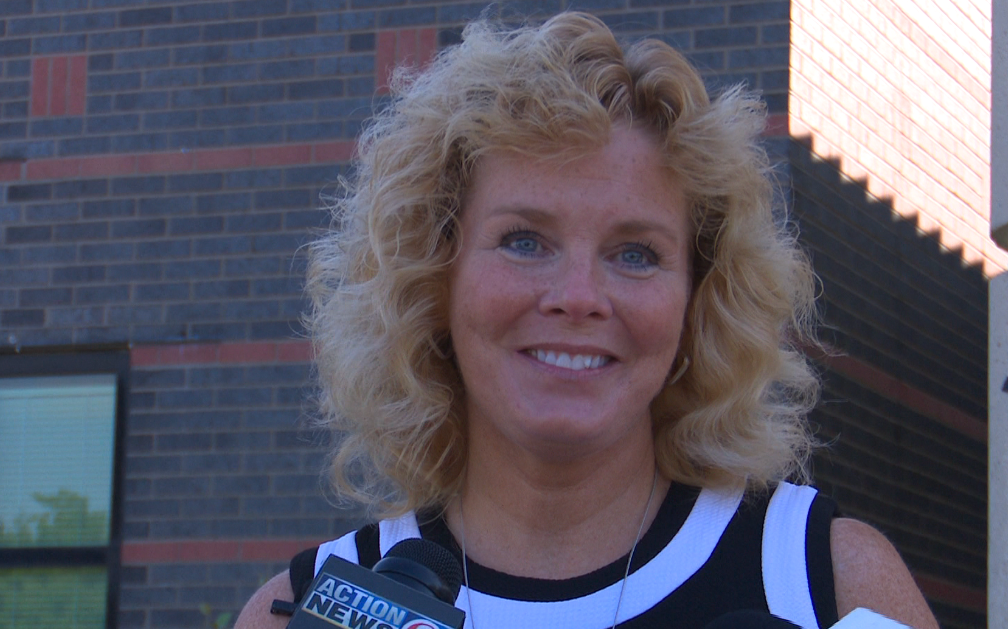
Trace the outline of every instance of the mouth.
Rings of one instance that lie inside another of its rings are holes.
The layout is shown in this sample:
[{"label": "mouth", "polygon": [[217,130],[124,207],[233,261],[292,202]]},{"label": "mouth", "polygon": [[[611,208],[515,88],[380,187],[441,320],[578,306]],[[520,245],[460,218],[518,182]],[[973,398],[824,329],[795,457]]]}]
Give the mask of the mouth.
[{"label": "mouth", "polygon": [[577,354],[572,355],[565,352],[560,352],[536,349],[528,349],[525,353],[541,362],[553,366],[574,371],[581,371],[589,369],[596,369],[605,366],[613,359],[609,356],[599,355]]}]

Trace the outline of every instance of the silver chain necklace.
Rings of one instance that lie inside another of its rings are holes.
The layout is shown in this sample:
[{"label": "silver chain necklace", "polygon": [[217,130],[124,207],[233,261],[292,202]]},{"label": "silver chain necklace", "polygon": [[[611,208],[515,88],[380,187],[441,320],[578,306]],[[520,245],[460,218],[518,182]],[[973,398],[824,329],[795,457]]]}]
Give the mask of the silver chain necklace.
[{"label": "silver chain necklace", "polygon": [[[619,614],[633,558],[647,519],[657,487],[658,473],[656,468],[654,475],[652,486],[636,537],[630,552],[623,577],[621,582],[621,586],[613,621],[612,629],[616,628],[618,622]],[[460,498],[459,506],[462,559],[464,580],[469,611],[468,616],[471,629],[476,627],[471,596],[471,591],[468,574],[464,514]]]}]

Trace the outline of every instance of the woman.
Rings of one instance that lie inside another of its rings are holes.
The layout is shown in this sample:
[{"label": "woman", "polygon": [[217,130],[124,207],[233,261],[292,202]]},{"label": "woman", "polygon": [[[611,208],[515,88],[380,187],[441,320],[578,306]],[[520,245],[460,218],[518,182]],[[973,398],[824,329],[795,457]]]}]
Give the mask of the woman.
[{"label": "woman", "polygon": [[[383,521],[319,548],[314,569],[332,552],[367,566],[402,537],[431,537],[460,555],[467,576],[456,605],[467,611],[467,627],[699,627],[735,609],[760,609],[804,626],[827,626],[853,608],[864,606],[921,629],[938,626],[897,553],[879,533],[855,521],[834,518],[831,502],[782,480],[801,476],[811,444],[803,419],[815,400],[819,384],[795,344],[808,340],[813,311],[813,273],[797,245],[772,214],[767,159],[757,142],[765,118],[760,101],[736,88],[711,101],[699,77],[680,54],[660,42],[642,41],[623,52],[601,21],[571,12],[537,27],[505,32],[482,22],[467,27],[462,44],[445,52],[423,74],[396,76],[393,102],[362,137],[357,177],[339,206],[338,227],[314,246],[309,278],[314,339],[326,416],[343,437],[333,459],[334,483],[342,495],[367,503]],[[284,626],[286,619],[268,615],[271,600],[294,598],[286,572],[267,583],[245,606],[238,627]]]}]

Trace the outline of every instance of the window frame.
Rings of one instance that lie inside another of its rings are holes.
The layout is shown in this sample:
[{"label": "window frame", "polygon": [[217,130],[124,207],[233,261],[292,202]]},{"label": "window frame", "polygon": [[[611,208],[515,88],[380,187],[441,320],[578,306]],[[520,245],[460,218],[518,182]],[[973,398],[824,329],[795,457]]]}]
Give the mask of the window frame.
[{"label": "window frame", "polygon": [[111,500],[108,545],[103,546],[9,548],[0,547],[0,568],[69,567],[104,566],[107,574],[107,586],[105,624],[106,629],[117,629],[120,589],[123,516],[125,446],[130,368],[130,355],[127,349],[110,349],[88,350],[73,349],[37,351],[23,350],[16,353],[0,353],[0,378],[68,376],[102,374],[112,374],[116,377],[115,440],[112,456]]}]

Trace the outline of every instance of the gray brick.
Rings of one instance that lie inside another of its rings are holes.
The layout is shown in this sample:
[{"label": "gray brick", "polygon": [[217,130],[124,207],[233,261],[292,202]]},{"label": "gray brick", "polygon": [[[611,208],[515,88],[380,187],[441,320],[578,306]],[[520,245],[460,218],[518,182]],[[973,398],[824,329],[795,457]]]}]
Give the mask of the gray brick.
[{"label": "gray brick", "polygon": [[262,340],[285,339],[303,338],[308,335],[302,324],[300,318],[295,319],[272,321],[253,322],[249,324],[249,328],[247,336],[249,340]]},{"label": "gray brick", "polygon": [[91,13],[71,13],[62,15],[62,29],[66,32],[72,32],[98,30],[110,30],[115,27],[116,17],[116,12],[93,12]]},{"label": "gray brick", "polygon": [[71,307],[49,308],[49,324],[53,326],[105,326],[105,307],[97,305],[87,307]]},{"label": "gray brick", "polygon": [[[94,33],[89,35],[89,48],[92,50],[111,50],[129,48],[135,48],[140,46],[143,38],[143,31],[139,30],[112,30],[114,31]],[[155,39],[148,36],[148,45],[155,45],[158,43]]]},{"label": "gray brick", "polygon": [[165,318],[166,322],[194,322],[220,319],[221,304],[217,303],[181,303],[167,306]]},{"label": "gray brick", "polygon": [[234,407],[263,406],[268,406],[272,401],[272,391],[267,388],[257,388],[253,389],[224,389],[216,391],[216,405],[224,407],[230,406]]},{"label": "gray brick", "polygon": [[279,125],[257,125],[259,126],[231,128],[227,130],[227,143],[230,145],[243,145],[269,143],[278,143],[282,141],[284,136],[283,127]]},{"label": "gray brick", "polygon": [[248,63],[244,64],[221,65],[209,66],[202,68],[203,84],[221,83],[244,82],[255,80],[257,72],[255,64]]},{"label": "gray brick", "polygon": [[[318,122],[286,125],[285,130],[286,140],[290,142],[308,142],[314,139],[319,139],[340,138],[343,134],[343,124],[339,121],[329,121],[327,122]],[[369,92],[371,86],[369,78],[368,82]]]},{"label": "gray brick", "polygon": [[789,12],[790,4],[787,0],[779,1],[759,2],[735,5],[729,8],[729,19],[731,23],[765,22],[772,20],[788,20],[790,16]]},{"label": "gray brick", "polygon": [[45,289],[23,289],[19,291],[19,306],[23,308],[41,307],[70,304],[72,292],[70,288],[47,288]]},{"label": "gray brick", "polygon": [[32,38],[32,55],[46,55],[63,53],[80,52],[85,50],[87,40],[87,36],[83,34],[73,34],[69,35],[63,35],[39,37]]},{"label": "gray brick", "polygon": [[282,171],[279,169],[271,169],[267,170],[258,170],[233,172],[225,174],[225,187],[231,189],[243,189],[277,187],[281,185],[282,177]]},{"label": "gray brick", "polygon": [[60,140],[58,143],[58,155],[65,156],[108,153],[111,145],[109,137],[86,137],[84,138],[73,138]]},{"label": "gray brick", "polygon": [[88,71],[93,72],[100,72],[111,71],[113,68],[114,58],[114,54],[110,53],[104,53],[102,54],[93,54],[88,56]]},{"label": "gray brick", "polygon": [[233,321],[240,321],[244,320],[253,321],[259,320],[274,319],[279,316],[279,312],[278,303],[273,300],[268,301],[243,301],[239,302],[231,301],[227,302],[224,306],[223,316],[226,320]]},{"label": "gray brick", "polygon": [[142,77],[141,72],[123,72],[113,73],[93,74],[88,77],[88,93],[109,92],[119,92],[131,90],[138,90],[141,86]]},{"label": "gray brick", "polygon": [[717,6],[709,7],[691,7],[666,10],[663,14],[663,20],[665,28],[671,29],[686,28],[698,26],[711,26],[724,24],[726,19],[725,8]]},{"label": "gray brick", "polygon": [[118,178],[111,180],[112,195],[128,195],[157,194],[163,192],[165,188],[165,177],[161,176],[141,176],[137,177],[128,177]]},{"label": "gray brick", "polygon": [[[259,475],[253,476],[243,475],[241,476],[217,476],[212,479],[212,493],[219,496],[238,495],[244,496],[249,495],[264,494],[270,490],[270,477],[266,475]],[[217,446],[217,450],[228,450],[232,448]],[[248,433],[252,434],[268,434],[266,433]]]},{"label": "gray brick", "polygon": [[173,27],[150,28],[146,32],[147,45],[151,46],[166,45],[174,45],[197,42],[200,37],[200,27],[196,26],[177,26]]},{"label": "gray brick", "polygon": [[180,261],[170,265],[165,268],[165,275],[166,279],[183,279],[215,277],[219,276],[221,264],[220,260],[191,260],[189,261]]},{"label": "gray brick", "polygon": [[193,387],[202,387],[222,385],[230,385],[239,384],[244,381],[244,367],[192,367],[189,371],[189,385]]},{"label": "gray brick", "polygon": [[265,520],[240,518],[238,519],[220,519],[214,521],[214,532],[215,536],[225,538],[251,538],[266,537],[268,533],[268,524]]},{"label": "gray brick", "polygon": [[290,5],[290,13],[315,12],[323,13],[323,12],[344,10],[347,3],[343,0],[291,0]]},{"label": "gray brick", "polygon": [[110,325],[141,324],[155,324],[162,323],[164,319],[161,306],[138,306],[133,305],[129,306],[112,306],[108,308],[107,315],[107,320]]},{"label": "gray brick", "polygon": [[173,51],[174,57],[174,63],[177,65],[191,65],[217,63],[227,60],[227,54],[228,50],[226,45],[200,45],[181,48],[177,48]]},{"label": "gray brick", "polygon": [[233,9],[234,17],[238,18],[247,17],[254,17],[285,14],[287,10],[287,0],[244,0],[233,3]]},{"label": "gray brick", "polygon": [[133,325],[131,329],[131,336],[130,340],[134,343],[145,344],[159,344],[183,342],[188,340],[185,324],[167,324],[165,325]]},{"label": "gray brick", "polygon": [[22,220],[22,215],[20,206],[8,205],[10,206],[0,206],[0,223],[20,223]]},{"label": "gray brick", "polygon": [[32,14],[32,0],[9,0],[9,1],[0,6],[0,16],[27,14]]},{"label": "gray brick", "polygon": [[695,47],[700,48],[707,48],[754,45],[758,39],[758,27],[728,27],[697,30],[694,35]]},{"label": "gray brick", "polygon": [[[375,33],[354,33],[349,36],[348,45],[348,51],[353,52],[375,51]],[[361,54],[360,58],[366,57]]]},{"label": "gray brick", "polygon": [[[347,80],[346,92],[348,96],[358,96],[373,93],[375,88],[374,77],[352,77]],[[354,130],[350,135],[354,135],[358,132]],[[345,128],[344,135],[349,133]]]},{"label": "gray brick", "polygon": [[155,68],[169,65],[170,61],[170,49],[141,49],[143,50],[129,51],[114,54],[114,65],[116,69],[121,69]]},{"label": "gray brick", "polygon": [[170,474],[178,474],[182,469],[182,459],[177,455],[152,455],[136,456],[128,453],[126,457],[126,465],[125,465],[127,476]]},{"label": "gray brick", "polygon": [[[116,261],[131,260],[133,256],[134,247],[132,243],[99,243],[95,244],[84,244],[80,245],[80,257],[82,261]],[[105,229],[107,232],[107,223],[100,223]]]},{"label": "gray brick", "polygon": [[53,238],[53,228],[48,225],[41,225],[37,226],[10,226],[5,229],[5,238],[7,244],[35,243],[40,242],[50,242]]},{"label": "gray brick", "polygon": [[323,58],[318,60],[317,69],[318,74],[323,75],[335,74],[346,75],[364,74],[373,75],[375,70],[375,62],[373,53],[364,55],[349,55],[334,57]]},{"label": "gray brick", "polygon": [[[240,513],[241,499],[235,498],[189,499],[183,504],[183,516],[192,517],[200,516],[205,517],[238,516]],[[205,495],[209,488],[208,479],[200,479],[199,488],[203,491],[199,495]]]},{"label": "gray brick", "polygon": [[312,76],[315,72],[315,59],[290,59],[288,60],[266,63],[262,63],[259,67],[258,75],[260,79],[269,81],[289,79],[299,77]]},{"label": "gray brick", "polygon": [[166,585],[179,584],[184,585],[201,584],[207,582],[208,566],[202,563],[187,563],[183,564],[154,564],[149,567],[148,581],[152,585]]},{"label": "gray brick", "polygon": [[118,199],[116,200],[88,201],[83,203],[82,214],[83,218],[87,219],[94,218],[121,218],[135,215],[135,201],[131,199]]},{"label": "gray brick", "polygon": [[76,219],[80,217],[80,209],[78,203],[52,203],[50,204],[44,204],[32,205],[25,207],[24,212],[25,220],[29,222],[43,222],[68,221]]},{"label": "gray brick", "polygon": [[52,190],[52,184],[29,184],[27,185],[10,185],[7,189],[7,201],[12,202],[34,201],[51,198]]},{"label": "gray brick", "polygon": [[172,22],[172,9],[169,7],[160,7],[156,8],[120,11],[119,15],[119,27],[145,26],[165,24]]},{"label": "gray brick", "polygon": [[[179,513],[179,501],[168,499],[158,499],[154,500],[137,500],[127,501],[124,506],[125,516],[128,519],[156,517],[154,518],[177,517]],[[129,458],[127,458],[127,466],[129,462]]]},{"label": "gray brick", "polygon": [[6,327],[36,327],[44,325],[45,321],[45,311],[40,309],[13,309],[9,310],[3,310],[0,314],[0,324]]},{"label": "gray brick", "polygon": [[113,108],[118,111],[127,111],[161,109],[167,107],[169,102],[169,91],[145,91],[132,93],[116,94],[114,97]]},{"label": "gray brick", "polygon": [[217,190],[222,187],[223,178],[221,174],[217,173],[199,173],[193,174],[173,175],[168,178],[168,189],[173,192],[182,191],[194,191]]},{"label": "gray brick", "polygon": [[29,55],[31,51],[31,38],[23,38],[21,39],[0,39],[0,57],[23,56]]},{"label": "gray brick", "polygon": [[135,115],[131,115],[115,114],[116,115],[98,116],[87,116],[87,133],[91,134],[104,133],[110,133],[126,131],[134,131],[138,129],[139,125],[139,117]]},{"label": "gray brick", "polygon": [[102,282],[106,279],[106,267],[101,265],[78,265],[59,267],[52,269],[52,282],[55,284],[63,284],[65,283],[74,284]]},{"label": "gray brick", "polygon": [[125,587],[121,588],[121,603],[123,607],[127,609],[134,608],[146,608],[154,606],[173,606],[176,602],[176,588],[154,588],[146,586],[141,588]]},{"label": "gray brick", "polygon": [[316,36],[303,37],[292,40],[290,44],[290,51],[292,56],[311,56],[328,55],[345,51],[346,49],[346,37],[343,35],[322,35]]},{"label": "gray brick", "polygon": [[261,26],[261,37],[274,37],[298,35],[303,35],[316,32],[316,18],[313,14],[304,16],[288,17],[263,20]]},{"label": "gray brick", "polygon": [[[164,409],[199,408],[209,407],[212,403],[212,395],[210,391],[187,390],[163,390],[157,392],[157,406]],[[209,450],[212,446],[212,436],[208,434],[189,433],[174,435],[159,435],[155,437],[155,449],[160,451],[169,450]]]},{"label": "gray brick", "polygon": [[228,57],[233,60],[256,59],[282,58],[290,55],[290,44],[285,40],[260,40],[254,41],[231,44],[228,49]]},{"label": "gray brick", "polygon": [[136,412],[145,409],[150,409],[154,408],[156,399],[154,392],[145,392],[131,391],[129,395],[129,402],[131,411]]},{"label": "gray brick", "polygon": [[[32,246],[21,248],[20,262],[23,264],[42,264],[65,263],[76,260],[76,246],[72,245],[45,245],[41,246]],[[17,253],[17,250],[7,250],[13,253]]]},{"label": "gray brick", "polygon": [[789,58],[789,46],[768,48],[760,48],[752,50],[735,50],[729,52],[728,63],[728,68],[774,67],[787,67]]},{"label": "gray brick", "polygon": [[[251,251],[252,245],[252,239],[248,236],[228,236],[224,237],[203,238],[194,240],[193,247],[194,255],[205,256],[228,255],[239,253],[247,253]],[[232,262],[230,259],[224,262],[228,264]],[[226,271],[225,274],[229,275],[233,275]]]},{"label": "gray brick", "polygon": [[282,100],[284,97],[284,85],[279,83],[269,84],[241,85],[227,88],[228,94],[228,101],[232,103],[251,103]]},{"label": "gray brick", "polygon": [[162,259],[188,257],[190,253],[190,242],[186,240],[158,240],[154,241],[145,241],[138,243],[137,254],[137,259]]},{"label": "gray brick", "polygon": [[[125,494],[127,498],[143,498],[150,497],[151,480],[147,479],[127,479],[125,482]],[[136,442],[131,439],[127,439],[127,448],[132,452],[136,451]],[[148,441],[151,438],[147,437]]]},{"label": "gray brick", "polygon": [[18,122],[16,123],[0,123],[0,139],[24,139],[27,135],[27,125],[23,122]]},{"label": "gray brick", "polygon": [[272,535],[284,536],[307,537],[324,536],[330,531],[330,520],[327,518],[306,518],[302,516],[296,519],[279,519],[271,521],[270,526],[270,531]]},{"label": "gray brick", "polygon": [[[269,432],[261,431],[256,432],[224,433],[218,433],[214,435],[214,450],[236,451],[265,450],[271,448],[271,438]],[[215,484],[215,493],[218,486]]]},{"label": "gray brick", "polygon": [[192,22],[226,20],[230,15],[230,3],[224,2],[216,2],[208,3],[204,2],[202,3],[183,5],[175,8],[175,22]]},{"label": "gray brick", "polygon": [[215,126],[245,124],[250,124],[256,121],[255,108],[248,106],[236,106],[222,108],[204,109],[199,112],[199,126]]},{"label": "gray brick", "polygon": [[125,302],[129,301],[130,289],[130,285],[107,285],[105,286],[79,286],[75,287],[74,300],[76,304],[97,304],[106,303]]},{"label": "gray brick", "polygon": [[86,107],[86,113],[91,114],[102,114],[112,112],[112,97],[109,95],[87,96]]},{"label": "gray brick", "polygon": [[169,224],[169,233],[173,235],[186,235],[214,233],[222,231],[224,222],[223,218],[218,216],[212,216],[208,217],[189,217],[172,219]]},{"label": "gray brick", "polygon": [[209,299],[225,297],[247,297],[249,294],[249,282],[246,280],[216,280],[218,281],[200,282],[195,283],[193,289],[193,294],[195,299]]},{"label": "gray brick", "polygon": [[130,337],[130,330],[125,327],[102,327],[98,328],[76,328],[73,332],[73,342],[76,344],[123,344],[127,343]]},{"label": "gray brick", "polygon": [[6,142],[0,147],[0,158],[8,158],[31,159],[50,157],[55,154],[55,143],[50,140],[44,141],[32,140],[34,141]]},{"label": "gray brick", "polygon": [[145,73],[144,82],[145,87],[177,87],[194,85],[199,83],[199,70],[196,68],[185,67],[181,68],[162,69],[150,70]]},{"label": "gray brick", "polygon": [[239,233],[260,232],[272,232],[279,231],[282,226],[282,215],[278,213],[259,213],[255,214],[233,215],[226,218],[226,230],[229,232]]},{"label": "gray brick", "polygon": [[[297,453],[267,452],[263,453],[246,453],[244,469],[250,472],[291,472],[300,470],[300,458]],[[250,497],[245,498],[247,504],[250,500],[260,501],[254,506],[246,509],[246,513],[268,515],[273,513],[269,506],[276,497]],[[299,505],[300,499],[294,499],[295,505]],[[288,514],[293,513],[289,509]]]},{"label": "gray brick", "polygon": [[310,373],[308,366],[303,364],[280,364],[278,365],[271,365],[251,366],[246,368],[246,381],[250,383],[273,384],[292,382],[304,382],[308,380]]},{"label": "gray brick", "polygon": [[241,471],[242,466],[241,455],[215,452],[211,454],[188,454],[182,456],[182,471],[189,473],[231,473]]},{"label": "gray brick", "polygon": [[172,93],[172,107],[176,108],[199,107],[212,106],[224,104],[225,100],[225,88],[214,87],[212,88],[202,88],[181,90],[177,90]]},{"label": "gray brick", "polygon": [[[186,370],[181,368],[159,368],[155,369],[134,369],[131,373],[131,385],[134,389],[175,387],[185,386]],[[130,452],[135,451],[131,447]]]},{"label": "gray brick", "polygon": [[261,252],[294,251],[306,243],[307,239],[307,234],[273,234],[267,235],[259,234],[254,237],[253,244],[254,251]]},{"label": "gray brick", "polygon": [[162,283],[140,284],[135,287],[134,294],[136,302],[161,301],[180,301],[189,299],[190,293],[190,288],[188,283],[177,282],[173,283],[167,282]]},{"label": "gray brick", "polygon": [[186,127],[195,127],[197,124],[198,112],[191,110],[185,111],[157,112],[148,113],[144,115],[144,127],[148,129],[164,129]]},{"label": "gray brick", "polygon": [[258,23],[254,21],[245,21],[243,22],[232,21],[228,22],[210,24],[203,26],[202,41],[214,41],[243,40],[255,38],[258,32]]},{"label": "gray brick", "polygon": [[[281,495],[308,495],[315,496],[318,492],[318,484],[319,478],[317,474],[288,474],[274,476],[274,491]],[[277,446],[280,447],[291,447],[304,448],[308,442],[303,435],[296,442],[292,440],[287,446]],[[293,431],[284,431],[284,434],[297,434]]]},{"label": "gray brick", "polygon": [[28,116],[28,105],[27,101],[22,101],[18,102],[12,102],[4,103],[0,113],[3,117],[8,119],[26,117]]},{"label": "gray brick", "polygon": [[765,44],[788,44],[790,41],[790,33],[789,22],[782,24],[775,24],[763,25],[761,28],[761,42]]},{"label": "gray brick", "polygon": [[225,142],[225,131],[221,130],[202,130],[200,131],[183,131],[173,132],[170,137],[170,147],[174,149],[183,148],[181,149],[208,147],[222,146]]},{"label": "gray brick", "polygon": [[[377,15],[377,23],[379,27],[386,28],[394,28],[407,26],[424,25],[434,23],[437,19],[435,7],[410,7],[379,11]],[[651,27],[652,31],[657,25],[657,19],[655,16],[655,24]]]}]

